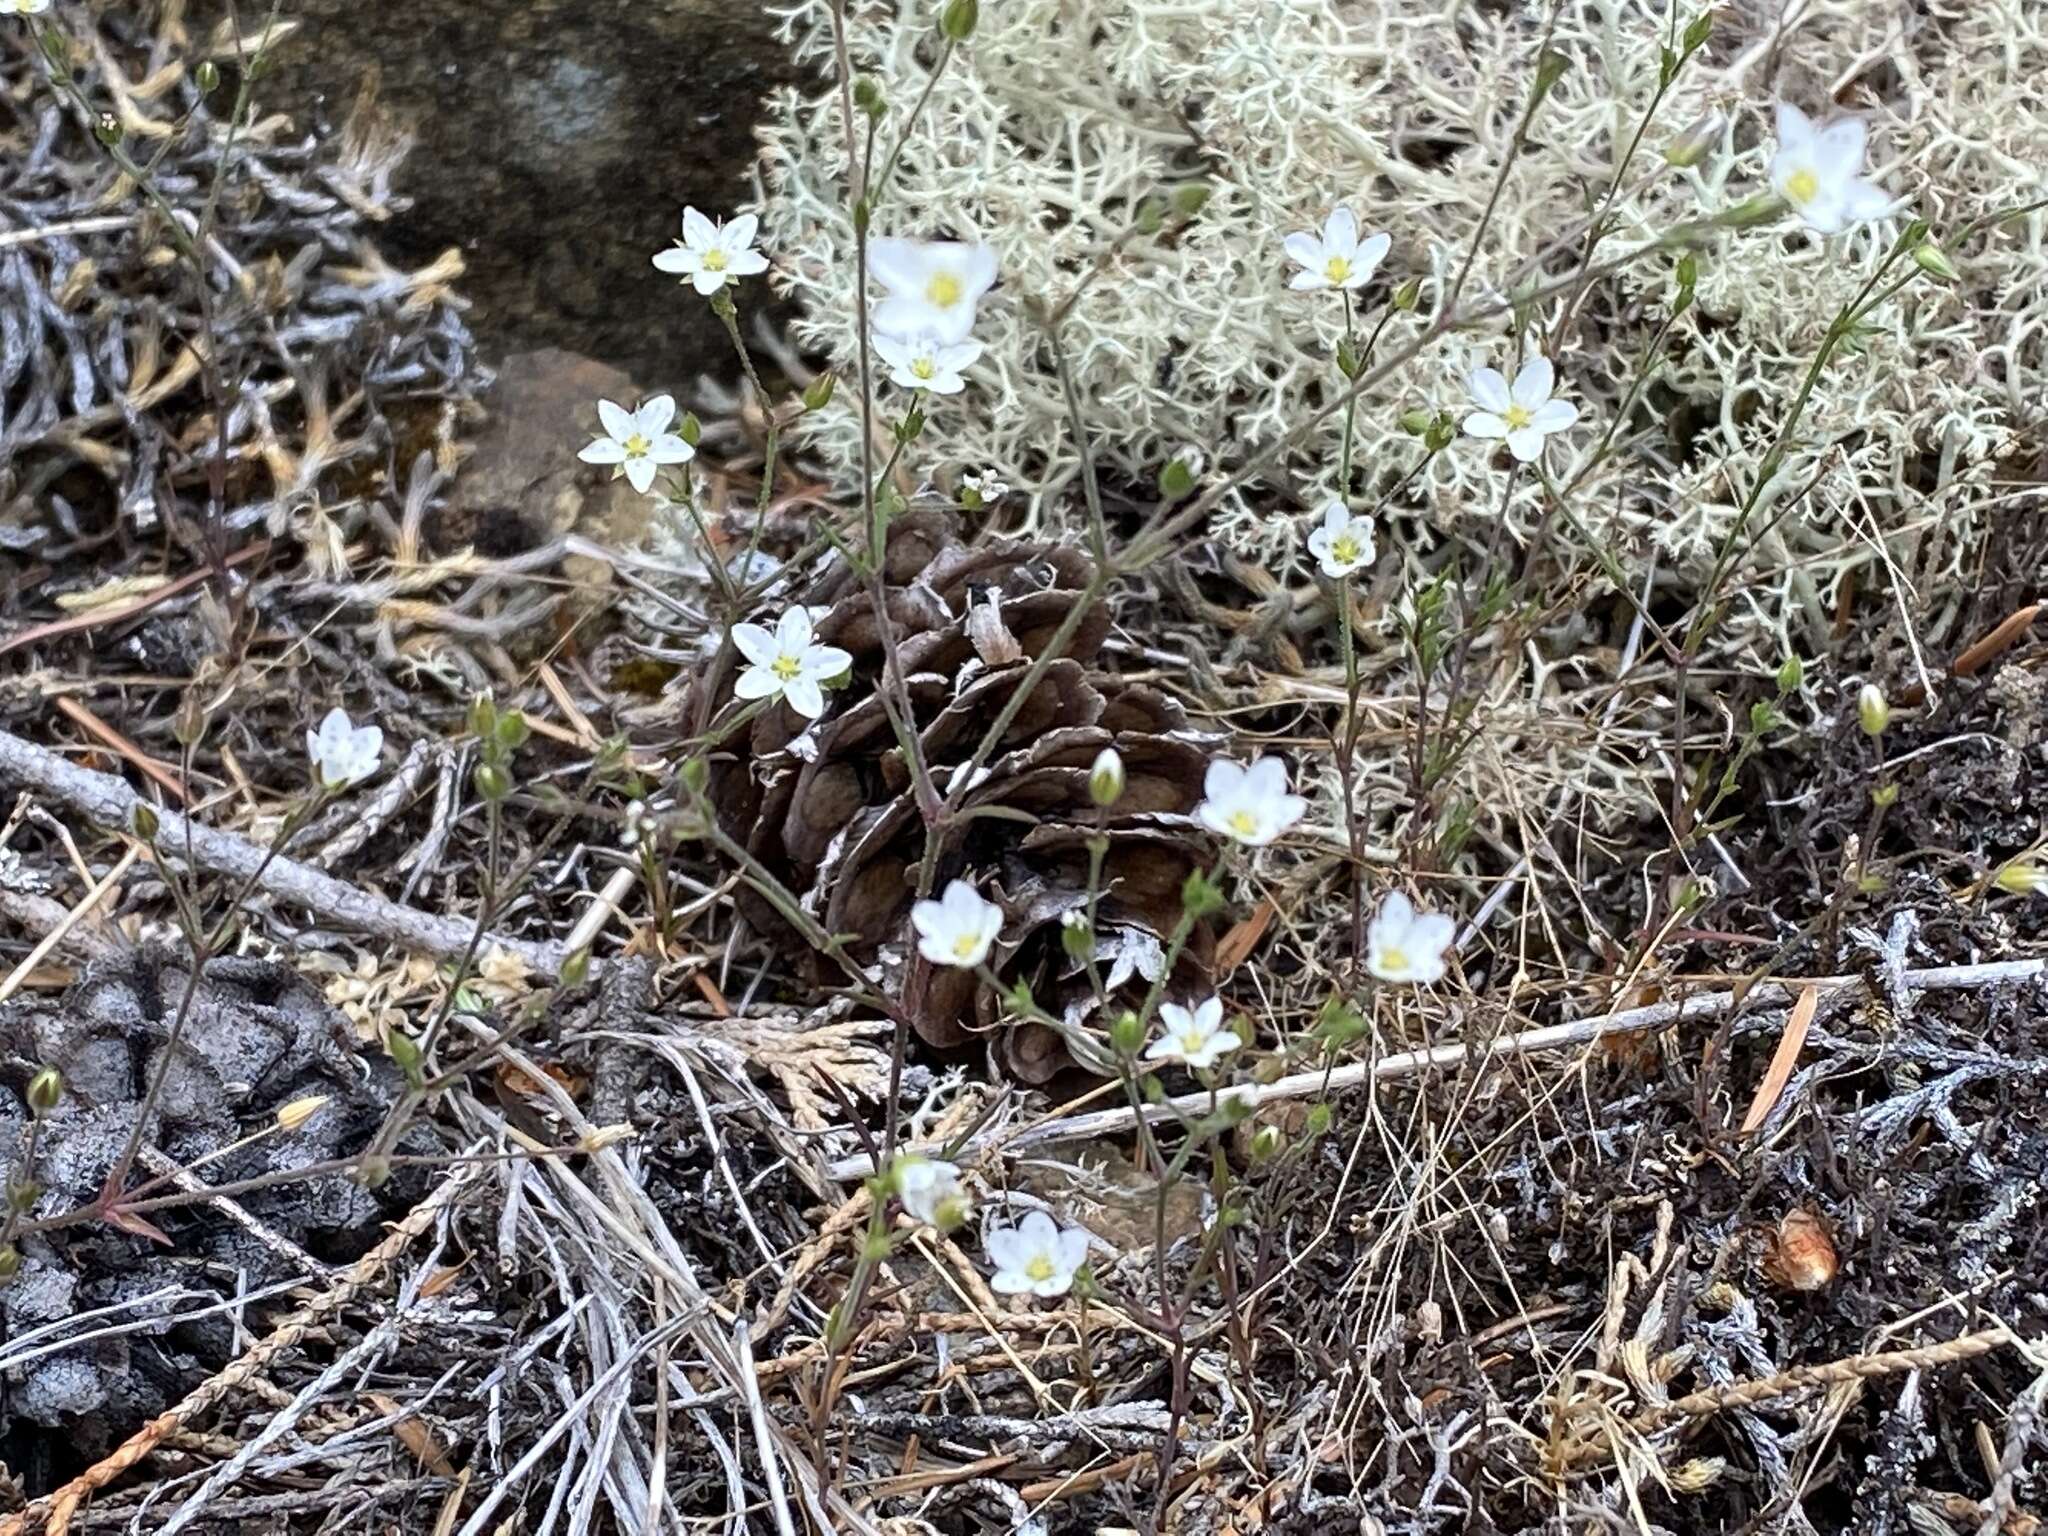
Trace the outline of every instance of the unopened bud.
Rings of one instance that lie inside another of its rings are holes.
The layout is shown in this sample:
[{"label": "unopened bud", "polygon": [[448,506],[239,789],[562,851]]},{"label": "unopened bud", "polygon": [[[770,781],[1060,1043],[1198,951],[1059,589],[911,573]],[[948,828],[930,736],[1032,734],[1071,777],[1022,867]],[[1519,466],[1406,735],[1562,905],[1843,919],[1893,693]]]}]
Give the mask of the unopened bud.
[{"label": "unopened bud", "polygon": [[1123,794],[1127,780],[1123,760],[1113,747],[1104,747],[1092,764],[1088,783],[1090,798],[1098,807],[1107,808],[1115,804]]},{"label": "unopened bud", "polygon": [[1772,221],[1780,216],[1786,208],[1785,201],[1774,192],[1749,199],[1715,216],[1713,222],[1720,227],[1733,228],[1745,228]]},{"label": "unopened bud", "polygon": [[853,89],[853,95],[856,105],[871,118],[877,118],[886,111],[886,97],[873,77],[863,76],[856,79]]},{"label": "unopened bud", "polygon": [[1192,218],[1200,213],[1211,196],[1211,189],[1206,183],[1183,183],[1175,189],[1172,200],[1175,211],[1184,218]]},{"label": "unopened bud", "polygon": [[512,786],[511,778],[504,768],[494,763],[482,763],[476,769],[473,776],[474,786],[479,796],[488,801],[502,800],[510,794]]},{"label": "unopened bud", "polygon": [[59,1070],[53,1067],[45,1067],[36,1073],[29,1083],[26,1095],[28,1105],[32,1112],[38,1116],[47,1115],[56,1109],[61,1101],[64,1091],[64,1080]]},{"label": "unopened bud", "polygon": [[494,701],[488,693],[480,693],[472,700],[467,713],[467,725],[471,734],[481,739],[488,739],[494,731],[497,715]]},{"label": "unopened bud", "polygon": [[972,36],[978,23],[978,0],[949,0],[941,16],[940,28],[944,37],[953,42],[965,42]]},{"label": "unopened bud", "polygon": [[1662,150],[1662,155],[1667,164],[1675,168],[1688,168],[1701,162],[1721,140],[1726,126],[1726,119],[1719,112],[1710,112],[1695,120]]},{"label": "unopened bud", "polygon": [[410,1081],[418,1078],[421,1074],[422,1054],[418,1043],[400,1029],[390,1029],[386,1031],[385,1043],[387,1052]]},{"label": "unopened bud", "polygon": [[1426,408],[1419,407],[1404,411],[1398,420],[1403,431],[1412,436],[1421,437],[1428,433],[1435,421],[1435,414]]},{"label": "unopened bud", "polygon": [[18,1248],[10,1244],[0,1247],[0,1282],[10,1281],[20,1272],[23,1262],[22,1256]]},{"label": "unopened bud", "polygon": [[495,745],[507,751],[516,750],[525,744],[531,733],[531,727],[524,714],[516,709],[502,714],[496,722],[492,735]]},{"label": "unopened bud", "polygon": [[1915,264],[1932,276],[1944,282],[1953,282],[1959,277],[1958,271],[1942,249],[1932,242],[1923,242],[1916,246],[1912,254]]},{"label": "unopened bud", "polygon": [[9,1179],[6,1189],[6,1202],[9,1208],[16,1212],[26,1212],[33,1207],[42,1194],[42,1187],[31,1178],[18,1176]]},{"label": "unopened bud", "polygon": [[101,111],[96,116],[94,126],[95,137],[105,146],[114,147],[120,145],[125,136],[125,130],[117,117],[111,111]]},{"label": "unopened bud", "polygon": [[1396,289],[1391,300],[1393,308],[1398,311],[1407,312],[1415,309],[1419,301],[1421,282],[1420,278],[1411,278]]},{"label": "unopened bud", "polygon": [[1159,486],[1162,496],[1169,500],[1176,500],[1186,496],[1193,488],[1195,474],[1183,458],[1176,458],[1166,465],[1159,478]]},{"label": "unopened bud", "polygon": [[196,86],[202,95],[209,94],[220,85],[220,73],[216,64],[210,59],[201,61],[196,68],[194,77]]},{"label": "unopened bud", "polygon": [[1267,1124],[1261,1126],[1253,1135],[1249,1149],[1252,1160],[1256,1162],[1268,1161],[1279,1153],[1284,1144],[1284,1136],[1276,1125]]},{"label": "unopened bud", "polygon": [[583,947],[573,952],[563,960],[559,973],[559,981],[563,987],[571,989],[581,987],[588,979],[591,960],[589,947]]},{"label": "unopened bud", "polygon": [[1879,809],[1885,809],[1896,803],[1899,792],[1899,785],[1895,780],[1879,786],[1872,791],[1872,804]]},{"label": "unopened bud", "polygon": [[136,836],[146,843],[155,843],[160,829],[160,821],[155,808],[145,802],[138,802],[131,810],[130,822]]},{"label": "unopened bud", "polygon": [[357,1169],[357,1178],[366,1189],[377,1190],[390,1179],[391,1165],[388,1158],[380,1155],[364,1158]]},{"label": "unopened bud", "polygon": [[1094,943],[1092,931],[1085,909],[1075,909],[1064,914],[1061,920],[1061,941],[1064,952],[1074,961],[1084,963],[1093,955]]},{"label": "unopened bud", "polygon": [[836,376],[828,371],[818,375],[803,391],[802,400],[807,411],[815,411],[823,408],[832,399],[836,386]]},{"label": "unopened bud", "polygon": [[1857,706],[1859,724],[1864,733],[1874,738],[1881,736],[1887,727],[1891,717],[1891,708],[1883,693],[1876,685],[1866,683],[1859,692]]},{"label": "unopened bud", "polygon": [[1136,1014],[1127,1010],[1117,1016],[1110,1029],[1110,1039],[1112,1047],[1120,1057],[1135,1057],[1144,1044],[1144,1027]]},{"label": "unopened bud", "polygon": [[275,1113],[275,1119],[280,1129],[288,1133],[298,1130],[311,1121],[331,1101],[327,1095],[311,1095],[295,1099],[281,1106]]},{"label": "unopened bud", "polygon": [[1787,656],[1776,673],[1776,685],[1781,696],[1797,692],[1803,684],[1803,664],[1797,654]]},{"label": "unopened bud", "polygon": [[1994,877],[1994,882],[1999,888],[2015,894],[2048,894],[2048,869],[2029,859],[2015,859],[2001,868]]},{"label": "unopened bud", "polygon": [[702,424],[693,412],[684,414],[677,428],[677,434],[693,449],[699,444],[702,433]]}]

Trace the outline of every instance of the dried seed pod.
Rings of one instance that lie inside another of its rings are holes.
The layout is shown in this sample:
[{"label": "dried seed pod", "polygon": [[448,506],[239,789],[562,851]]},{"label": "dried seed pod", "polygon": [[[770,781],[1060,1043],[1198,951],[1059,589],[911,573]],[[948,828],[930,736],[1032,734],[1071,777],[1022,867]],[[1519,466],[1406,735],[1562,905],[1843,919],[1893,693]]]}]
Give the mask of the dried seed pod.
[{"label": "dried seed pod", "polygon": [[[813,723],[778,701],[710,757],[708,794],[723,829],[800,898],[829,933],[851,936],[850,952],[863,963],[880,962],[926,1043],[948,1049],[995,1031],[999,1059],[1016,1078],[1041,1083],[1076,1061],[1061,1033],[1040,1024],[1006,1022],[1002,995],[967,971],[932,967],[908,940],[908,918],[921,870],[931,868],[933,891],[962,878],[1003,909],[1004,925],[989,962],[1006,987],[1025,984],[1038,1004],[1074,1030],[1103,1030],[1086,970],[1092,957],[1121,1007],[1134,1005],[1160,971],[1188,875],[1214,861],[1211,837],[1191,819],[1216,740],[1193,730],[1173,700],[1092,666],[1110,625],[1106,603],[1090,596],[1091,561],[1072,545],[1022,540],[958,543],[950,515],[918,509],[893,526],[884,564],[883,600],[920,753],[938,796],[959,795],[928,861],[926,815],[882,692],[886,648],[872,595],[845,564],[835,564],[794,599],[818,613],[814,640],[852,655],[851,676]],[[731,704],[738,666],[728,650],[703,665],[685,697],[688,729],[698,730]],[[820,977],[830,967],[770,904],[743,886],[737,901],[750,927]],[[1074,954],[1063,938],[1063,919],[1087,907],[1091,841],[1104,842],[1092,956]],[[1215,942],[1207,924],[1198,924],[1175,968],[1177,992],[1205,985]],[[1113,751],[1123,781],[1112,806],[1096,793],[1104,753]],[[1019,702],[1016,692],[1057,641],[1060,645]],[[984,756],[982,739],[1007,710],[1009,717]],[[980,756],[968,789],[955,786]]]},{"label": "dried seed pod", "polygon": [[1787,1213],[1767,1235],[1763,1263],[1764,1276],[1779,1288],[1804,1293],[1819,1291],[1831,1283],[1839,1270],[1839,1261],[1826,1218],[1806,1208],[1797,1208]]}]

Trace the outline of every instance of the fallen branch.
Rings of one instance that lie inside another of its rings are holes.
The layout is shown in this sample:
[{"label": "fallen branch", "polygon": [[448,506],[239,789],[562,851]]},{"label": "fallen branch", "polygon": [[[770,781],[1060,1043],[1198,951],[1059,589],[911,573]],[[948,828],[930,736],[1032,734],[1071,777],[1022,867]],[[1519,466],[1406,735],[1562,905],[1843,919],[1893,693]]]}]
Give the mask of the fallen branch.
[{"label": "fallen branch", "polygon": [[[1314,1095],[1466,1064],[1564,1049],[1620,1034],[1641,1032],[1692,1019],[1717,1018],[1730,1010],[1739,994],[1724,990],[1533,1029],[1474,1046],[1458,1043],[1399,1053],[1335,1068],[1292,1074],[1268,1084],[1244,1083],[1218,1091],[1214,1101],[1252,1108],[1271,1102]],[[998,1129],[972,1138],[954,1154],[964,1159],[995,1147],[1012,1154],[1038,1144],[1119,1134],[1136,1126],[1137,1112],[1128,1106],[1049,1120],[1019,1129]],[[1904,971],[1901,980],[1908,991],[1972,990],[2036,978],[2048,971],[2048,957]],[[1822,997],[1845,989],[1868,990],[1866,978],[1854,975],[1760,983],[1745,994],[1752,1004],[1789,1003],[1800,988],[1811,987]],[[1211,1113],[1213,1096],[1205,1090],[1145,1106],[1145,1118],[1154,1123]],[[827,1164],[827,1176],[840,1181],[870,1177],[874,1167],[864,1153]]]},{"label": "fallen branch", "polygon": [[[152,806],[159,820],[158,849],[181,854],[189,846],[192,859],[201,869],[246,880],[256,875],[259,888],[276,899],[302,907],[330,923],[445,960],[458,960],[469,950],[473,921],[427,913],[386,900],[282,855],[266,858],[266,851],[248,840],[192,822],[168,807]],[[122,780],[83,768],[18,736],[0,731],[0,782],[14,782],[50,795],[103,827],[128,832],[141,797]],[[491,934],[484,941],[520,958],[533,973],[556,977],[567,952],[560,944],[543,944]]]}]

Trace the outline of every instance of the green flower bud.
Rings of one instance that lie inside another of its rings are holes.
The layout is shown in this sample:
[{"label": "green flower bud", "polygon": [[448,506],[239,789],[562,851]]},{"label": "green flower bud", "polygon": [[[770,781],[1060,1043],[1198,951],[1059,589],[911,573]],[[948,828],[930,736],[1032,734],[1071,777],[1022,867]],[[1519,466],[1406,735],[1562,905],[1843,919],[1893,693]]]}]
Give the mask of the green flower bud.
[{"label": "green flower bud", "polygon": [[861,76],[854,83],[853,94],[856,105],[872,119],[880,117],[887,109],[886,97],[873,77]]},{"label": "green flower bud", "polygon": [[1874,684],[1867,683],[1860,690],[1857,703],[1858,720],[1862,730],[1872,738],[1880,737],[1888,726],[1891,716],[1891,709],[1882,691]]},{"label": "green flower bud", "polygon": [[118,147],[125,137],[125,130],[117,117],[111,111],[102,111],[97,114],[94,124],[94,133],[99,142],[108,147]]},{"label": "green flower bud", "polygon": [[373,1156],[364,1159],[357,1169],[356,1178],[366,1189],[373,1190],[378,1189],[390,1179],[391,1165],[389,1159],[383,1156]]},{"label": "green flower bud", "polygon": [[702,435],[702,424],[693,413],[686,412],[678,423],[677,434],[690,446],[694,448],[698,445]]},{"label": "green flower bud", "polygon": [[1162,497],[1168,500],[1178,500],[1189,494],[1195,484],[1193,471],[1184,459],[1176,458],[1166,465],[1159,478],[1159,487]]},{"label": "green flower bud", "polygon": [[1718,112],[1710,112],[1696,120],[1663,149],[1662,158],[1673,168],[1686,168],[1699,164],[1720,141],[1725,129],[1725,119]]},{"label": "green flower bud", "polygon": [[1140,233],[1150,236],[1158,234],[1164,226],[1166,205],[1161,199],[1149,195],[1139,203],[1134,220],[1134,225]]},{"label": "green flower bud", "polygon": [[1418,304],[1421,284],[1420,278],[1411,278],[1396,289],[1391,300],[1393,308],[1400,312],[1408,312],[1414,310]]},{"label": "green flower bud", "polygon": [[1799,690],[1803,682],[1803,664],[1797,654],[1788,655],[1776,673],[1776,685],[1781,696],[1791,694]]},{"label": "green flower bud", "polygon": [[201,61],[196,68],[194,77],[196,86],[202,95],[209,94],[220,85],[220,73],[216,64],[210,59]]},{"label": "green flower bud", "polygon": [[941,16],[940,29],[945,38],[956,43],[965,42],[972,36],[978,23],[978,0],[949,0]]},{"label": "green flower bud", "polygon": [[505,769],[496,763],[480,763],[473,773],[473,785],[479,796],[488,801],[503,801],[512,791],[512,778]]},{"label": "green flower bud", "polygon": [[1061,927],[1061,940],[1063,949],[1069,958],[1079,963],[1084,963],[1091,957],[1094,947],[1093,933],[1084,911],[1078,909],[1063,916]]},{"label": "green flower bud", "polygon": [[19,1249],[12,1245],[0,1246],[0,1282],[10,1281],[20,1272],[23,1262]]},{"label": "green flower bud", "polygon": [[1872,805],[1879,809],[1887,809],[1896,802],[1899,792],[1899,785],[1894,781],[1879,786],[1872,791]]},{"label": "green flower bud", "polygon": [[1199,919],[1221,910],[1226,903],[1222,892],[1204,871],[1197,869],[1189,874],[1183,884],[1182,897],[1184,908],[1191,917]]},{"label": "green flower bud", "polygon": [[521,711],[513,710],[501,715],[494,726],[492,737],[495,744],[506,751],[516,750],[530,738],[531,727]]},{"label": "green flower bud", "polygon": [[2015,894],[2048,894],[2048,869],[2029,859],[2012,860],[2001,868],[1994,877],[1994,882],[1999,888]]},{"label": "green flower bud", "polygon": [[489,694],[478,694],[472,701],[467,714],[467,725],[470,733],[481,740],[488,740],[492,735],[496,726],[497,713],[494,702]]},{"label": "green flower bud", "polygon": [[588,980],[591,958],[589,947],[584,947],[573,952],[564,959],[559,974],[559,980],[562,987],[570,989],[581,987]]},{"label": "green flower bud", "polygon": [[130,821],[136,836],[146,843],[154,843],[159,835],[160,820],[154,807],[145,802],[138,802],[131,811]]},{"label": "green flower bud", "polygon": [[1330,1131],[1333,1119],[1333,1113],[1328,1103],[1320,1101],[1310,1107],[1305,1122],[1305,1131],[1310,1138],[1319,1138]]},{"label": "green flower bud", "polygon": [[1922,242],[1913,249],[1912,258],[1917,266],[1932,276],[1944,282],[1955,282],[1960,274],[1940,246],[1931,242]]},{"label": "green flower bud", "polygon": [[1747,228],[1774,220],[1782,214],[1786,205],[1775,192],[1757,196],[1724,211],[1715,217],[1713,222],[1719,226],[1729,228]]},{"label": "green flower bud", "polygon": [[1403,431],[1412,436],[1423,437],[1429,432],[1436,420],[1435,413],[1425,408],[1417,407],[1403,412],[1398,420]]},{"label": "green flower bud", "polygon": [[6,1202],[9,1208],[17,1212],[25,1212],[32,1208],[40,1197],[42,1192],[41,1186],[31,1179],[23,1177],[15,1177],[9,1179],[6,1190]]},{"label": "green flower bud", "polygon": [[1135,1057],[1144,1046],[1145,1033],[1143,1025],[1135,1013],[1127,1010],[1118,1015],[1110,1028],[1110,1040],[1113,1050],[1121,1057]]},{"label": "green flower bud", "polygon": [[64,1079],[56,1067],[45,1067],[36,1073],[29,1083],[26,1095],[29,1108],[37,1116],[47,1115],[58,1107],[64,1092]]},{"label": "green flower bud", "polygon": [[807,411],[821,410],[832,399],[836,386],[836,377],[828,371],[819,374],[803,391],[802,400]]},{"label": "green flower bud", "polygon": [[1279,1153],[1284,1145],[1284,1136],[1276,1125],[1267,1124],[1260,1127],[1253,1135],[1249,1149],[1252,1162],[1268,1161]]}]

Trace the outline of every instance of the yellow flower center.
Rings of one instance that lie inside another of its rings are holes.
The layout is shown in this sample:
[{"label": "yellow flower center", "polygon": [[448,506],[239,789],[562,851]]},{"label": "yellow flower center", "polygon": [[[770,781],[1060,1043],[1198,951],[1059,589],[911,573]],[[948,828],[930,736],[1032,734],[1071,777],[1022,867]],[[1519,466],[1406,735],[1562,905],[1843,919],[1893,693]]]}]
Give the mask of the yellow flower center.
[{"label": "yellow flower center", "polygon": [[1327,259],[1325,271],[1327,280],[1333,284],[1342,284],[1351,273],[1351,264],[1348,258],[1340,256],[1332,256]]},{"label": "yellow flower center", "polygon": [[937,371],[934,359],[928,356],[920,356],[913,360],[910,367],[910,371],[915,377],[926,380],[934,378]]},{"label": "yellow flower center", "polygon": [[925,295],[928,302],[936,308],[948,308],[959,302],[963,295],[963,285],[957,276],[949,272],[938,272],[929,279]]},{"label": "yellow flower center", "polygon": [[1260,828],[1258,818],[1246,810],[1238,810],[1231,813],[1227,819],[1231,830],[1240,837],[1250,838],[1258,834]]},{"label": "yellow flower center", "polygon": [[647,437],[635,430],[621,445],[625,456],[630,459],[645,457],[651,450],[651,443]]},{"label": "yellow flower center", "polygon": [[1200,1054],[1207,1043],[1198,1030],[1191,1029],[1179,1035],[1177,1043],[1182,1054],[1187,1057]]},{"label": "yellow flower center", "polygon": [[721,248],[714,247],[703,254],[701,264],[705,271],[716,272],[726,270],[728,263],[727,253]]},{"label": "yellow flower center", "polygon": [[952,946],[956,958],[964,960],[972,956],[979,944],[979,935],[968,931],[956,937]]},{"label": "yellow flower center", "polygon": [[1404,972],[1410,969],[1409,961],[1404,950],[1398,947],[1389,947],[1380,950],[1380,966],[1383,971],[1394,972]]},{"label": "yellow flower center", "polygon": [[1360,549],[1356,540],[1349,533],[1338,536],[1331,544],[1331,554],[1338,563],[1350,563],[1359,559]]},{"label": "yellow flower center", "polygon": [[1511,404],[1504,414],[1504,419],[1511,430],[1518,430],[1528,427],[1532,419],[1532,413],[1524,407],[1518,404]]},{"label": "yellow flower center", "polygon": [[1793,173],[1787,180],[1785,187],[1786,196],[1795,204],[1804,206],[1816,199],[1820,191],[1819,178],[1811,168],[1802,167]]},{"label": "yellow flower center", "polygon": [[1035,1253],[1031,1257],[1031,1262],[1024,1266],[1024,1278],[1028,1280],[1050,1280],[1056,1272],[1053,1268],[1051,1254]]},{"label": "yellow flower center", "polygon": [[777,657],[771,666],[771,670],[777,678],[785,682],[792,681],[800,675],[802,669],[800,657],[783,653]]}]

